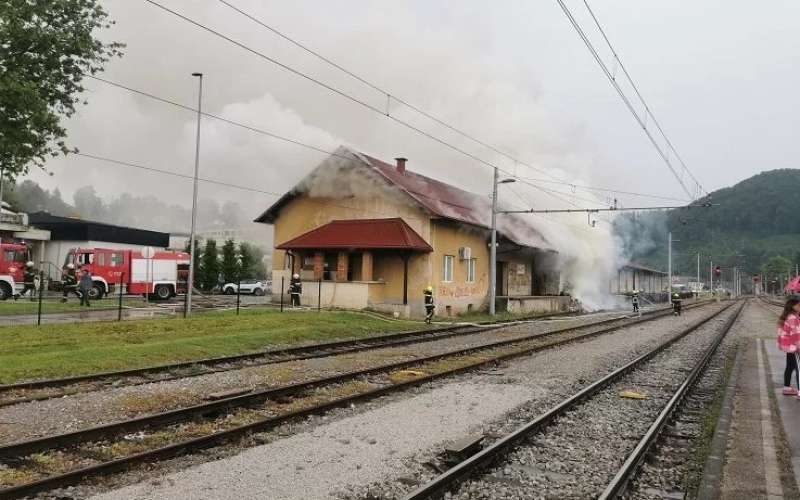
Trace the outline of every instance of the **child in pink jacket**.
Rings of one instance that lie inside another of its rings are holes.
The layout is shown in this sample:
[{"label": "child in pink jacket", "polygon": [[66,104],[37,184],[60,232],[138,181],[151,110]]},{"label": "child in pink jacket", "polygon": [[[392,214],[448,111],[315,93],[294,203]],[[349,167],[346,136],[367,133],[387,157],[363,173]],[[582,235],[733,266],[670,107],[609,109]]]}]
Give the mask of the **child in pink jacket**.
[{"label": "child in pink jacket", "polygon": [[[800,298],[793,296],[787,300],[782,313],[779,318],[778,325],[778,344],[780,349],[786,353],[786,367],[784,373],[784,383],[783,394],[788,396],[795,395],[799,397],[798,390],[800,387],[800,375],[798,359],[800,355],[799,349],[800,345]],[[792,373],[797,372],[798,389],[791,388]]]}]

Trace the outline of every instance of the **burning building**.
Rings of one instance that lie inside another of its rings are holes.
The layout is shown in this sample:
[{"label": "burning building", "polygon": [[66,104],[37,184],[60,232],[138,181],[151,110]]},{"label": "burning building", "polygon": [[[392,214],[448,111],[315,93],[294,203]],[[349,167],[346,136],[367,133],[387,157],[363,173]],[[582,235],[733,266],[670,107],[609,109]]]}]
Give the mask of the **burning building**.
[{"label": "burning building", "polygon": [[[397,158],[395,165],[341,147],[254,221],[274,225],[273,287],[285,293],[291,274],[298,273],[304,282],[303,302],[307,304],[358,309],[368,308],[411,316],[423,316],[423,288],[433,286],[438,315],[450,315],[484,308],[488,306],[491,204],[489,199],[408,170],[406,158]],[[561,295],[561,276],[555,269],[556,249],[524,219],[505,215],[498,219],[497,283],[498,308],[522,312],[567,310],[570,299]]]}]

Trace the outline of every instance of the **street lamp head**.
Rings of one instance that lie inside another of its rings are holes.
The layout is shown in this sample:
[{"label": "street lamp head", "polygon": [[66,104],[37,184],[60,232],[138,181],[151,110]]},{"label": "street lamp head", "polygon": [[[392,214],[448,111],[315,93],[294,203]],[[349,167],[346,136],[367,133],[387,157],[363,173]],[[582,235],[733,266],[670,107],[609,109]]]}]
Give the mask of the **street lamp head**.
[{"label": "street lamp head", "polygon": [[197,72],[193,72],[191,75],[195,77],[202,77],[203,75],[203,73]]},{"label": "street lamp head", "polygon": [[508,178],[498,181],[498,184],[512,183],[517,181],[516,180],[512,178]]}]

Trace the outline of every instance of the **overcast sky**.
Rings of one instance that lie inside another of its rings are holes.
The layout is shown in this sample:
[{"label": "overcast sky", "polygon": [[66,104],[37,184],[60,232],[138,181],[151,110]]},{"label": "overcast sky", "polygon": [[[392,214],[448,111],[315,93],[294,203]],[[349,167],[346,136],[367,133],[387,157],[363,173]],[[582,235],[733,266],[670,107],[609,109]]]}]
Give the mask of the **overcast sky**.
[{"label": "overcast sky", "polygon": [[[681,198],[687,198],[606,79],[555,0],[486,2],[421,0],[414,2],[229,0],[236,5],[384,89],[495,146],[571,182]],[[678,0],[656,2],[605,0],[590,3],[621,58],[685,162],[708,191],[728,186],[764,170],[797,166],[800,144],[797,139],[800,36],[798,1]],[[205,73],[203,107],[207,111],[328,150],[343,144],[389,161],[396,156],[409,157],[408,168],[484,194],[491,191],[491,169],[176,18],[142,0],[111,0],[102,2],[118,24],[103,37],[126,43],[125,56],[108,64],[104,77],[194,107],[198,85],[191,72]],[[193,166],[195,117],[188,112],[88,80],[87,105],[68,123],[69,143],[85,152],[191,175]],[[282,194],[312,168],[324,155],[206,118],[202,123],[201,176]],[[214,0],[158,0],[164,4],[263,53],[383,109],[387,97],[326,65]],[[58,186],[69,202],[75,188],[91,183],[104,198],[123,191],[154,195],[188,205],[191,197],[191,182],[78,157],[51,161],[51,178],[36,172],[29,176],[49,188]],[[472,154],[528,177],[543,177],[392,103],[389,112]],[[200,196],[239,201],[254,216],[277,198],[202,183]],[[518,184],[500,193],[516,206],[556,207],[560,201]],[[581,0],[569,0],[568,5],[608,62],[612,61]],[[625,206],[663,204],[663,200],[617,196]],[[570,187],[545,184],[549,188],[571,193]]]}]

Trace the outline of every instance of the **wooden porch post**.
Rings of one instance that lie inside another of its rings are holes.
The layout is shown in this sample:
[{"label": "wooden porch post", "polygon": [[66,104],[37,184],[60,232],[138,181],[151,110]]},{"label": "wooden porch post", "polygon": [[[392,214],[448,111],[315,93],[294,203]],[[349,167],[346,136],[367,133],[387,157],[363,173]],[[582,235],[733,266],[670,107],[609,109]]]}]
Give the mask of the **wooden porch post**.
[{"label": "wooden porch post", "polygon": [[406,305],[408,304],[408,267],[409,255],[407,252],[403,254],[404,271],[403,280],[404,278],[403,285],[403,304]]}]

